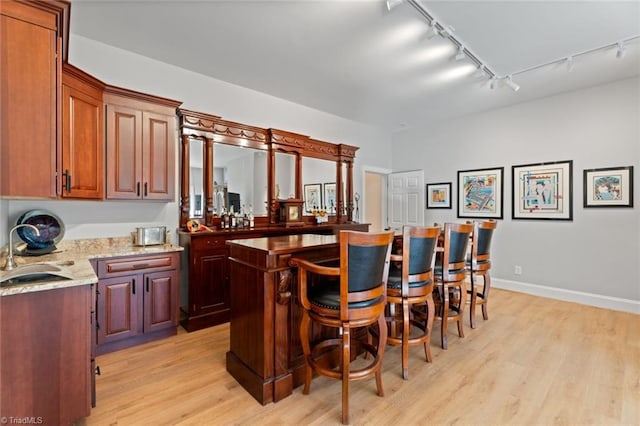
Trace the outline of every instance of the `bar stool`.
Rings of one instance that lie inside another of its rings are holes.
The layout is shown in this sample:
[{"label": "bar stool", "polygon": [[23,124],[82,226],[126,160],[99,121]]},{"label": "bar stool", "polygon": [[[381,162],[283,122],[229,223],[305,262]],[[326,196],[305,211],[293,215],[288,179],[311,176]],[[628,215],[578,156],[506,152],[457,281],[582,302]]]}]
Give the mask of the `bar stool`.
[{"label": "bar stool", "polygon": [[[491,283],[490,268],[491,270],[490,248],[493,235],[498,223],[494,219],[489,221],[477,221],[473,222],[473,232],[471,254],[467,261],[467,271],[470,278],[470,287],[468,291],[470,295],[470,322],[471,328],[475,328],[475,311],[477,305],[481,305],[484,320],[488,320],[487,305]],[[481,276],[483,280],[480,292],[478,288],[478,280]]]},{"label": "bar stool", "polygon": [[464,337],[463,324],[463,315],[467,291],[465,283],[466,273],[466,255],[469,238],[473,231],[473,225],[458,223],[445,223],[442,238],[442,251],[436,254],[435,273],[436,287],[434,291],[436,310],[435,318],[441,320],[441,344],[443,349],[447,349],[447,341],[448,323],[456,321],[459,337]]},{"label": "bar stool", "polygon": [[[387,327],[385,321],[386,291],[393,232],[373,233],[350,231],[340,231],[340,267],[322,266],[303,259],[293,258],[289,264],[298,267],[298,297],[303,309],[300,327],[300,335],[306,366],[304,394],[309,394],[313,372],[342,381],[342,424],[349,424],[349,381],[375,376],[378,396],[383,396],[381,366],[387,339]],[[337,330],[339,336],[311,341],[310,330],[312,322],[316,325]],[[355,369],[351,369],[351,360],[362,351],[366,354],[365,365]],[[377,340],[375,344],[368,342],[368,327],[377,324]],[[364,338],[358,338],[355,328],[365,328]],[[330,362],[331,354],[337,354],[339,359],[338,365]]]},{"label": "bar stool", "polygon": [[[402,254],[391,254],[391,261],[401,261],[401,269],[395,268],[390,270],[387,287],[387,323],[389,330],[387,340],[389,344],[402,346],[402,371],[403,379],[408,380],[408,362],[409,346],[423,344],[424,348],[426,361],[431,362],[430,342],[435,308],[433,297],[433,256],[441,228],[435,227],[430,228],[403,226]],[[421,305],[415,315],[411,315],[412,307]],[[418,334],[411,337],[411,330],[419,330]],[[400,308],[400,313],[396,313],[396,307]]]}]

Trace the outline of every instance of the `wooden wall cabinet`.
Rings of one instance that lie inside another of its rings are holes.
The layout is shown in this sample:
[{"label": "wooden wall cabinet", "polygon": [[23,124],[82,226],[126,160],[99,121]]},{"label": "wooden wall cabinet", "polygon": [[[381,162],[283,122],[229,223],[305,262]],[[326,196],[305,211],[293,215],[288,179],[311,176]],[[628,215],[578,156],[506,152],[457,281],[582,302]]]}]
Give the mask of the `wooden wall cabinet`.
[{"label": "wooden wall cabinet", "polygon": [[0,196],[15,197],[48,198],[56,197],[57,191],[58,107],[60,88],[61,65],[63,61],[66,30],[69,6],[66,2],[38,2],[28,3],[13,1],[0,1],[0,132]]},{"label": "wooden wall cabinet", "polygon": [[63,115],[62,126],[62,176],[60,193],[62,198],[104,199],[104,129],[103,96],[104,84],[80,70],[68,64],[64,64],[63,71],[62,111]]},{"label": "wooden wall cabinet", "polygon": [[0,297],[0,324],[0,415],[2,422],[11,424],[24,419],[41,419],[38,423],[61,425],[69,425],[82,418],[90,415],[92,394],[91,329],[92,294],[95,290],[92,284],[26,293]]},{"label": "wooden wall cabinet", "polygon": [[178,303],[179,279],[178,274],[179,256],[176,252],[158,255],[114,258],[95,261],[94,267],[98,276],[97,311],[97,353],[102,354],[177,333],[178,320]]},{"label": "wooden wall cabinet", "polygon": [[173,201],[175,197],[175,166],[177,146],[176,119],[175,109],[179,106],[179,102],[114,87],[107,87],[104,96],[106,112],[107,185],[107,199]]}]

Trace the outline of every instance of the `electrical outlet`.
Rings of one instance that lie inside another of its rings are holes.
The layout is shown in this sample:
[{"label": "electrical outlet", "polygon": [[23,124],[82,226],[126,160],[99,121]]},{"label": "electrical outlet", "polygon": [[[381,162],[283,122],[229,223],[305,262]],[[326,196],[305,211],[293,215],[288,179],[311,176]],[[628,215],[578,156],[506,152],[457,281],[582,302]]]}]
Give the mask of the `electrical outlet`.
[{"label": "electrical outlet", "polygon": [[522,275],[522,267],[519,265],[515,265],[514,268],[514,274],[517,275]]}]

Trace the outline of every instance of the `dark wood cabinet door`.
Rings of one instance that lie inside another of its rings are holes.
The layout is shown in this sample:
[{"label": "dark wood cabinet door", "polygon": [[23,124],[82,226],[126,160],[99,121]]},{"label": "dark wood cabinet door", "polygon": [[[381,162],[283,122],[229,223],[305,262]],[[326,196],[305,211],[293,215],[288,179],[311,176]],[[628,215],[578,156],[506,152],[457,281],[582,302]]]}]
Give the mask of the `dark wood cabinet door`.
[{"label": "dark wood cabinet door", "polygon": [[22,3],[1,1],[0,6],[0,182],[0,196],[11,196],[50,198],[56,196],[56,186],[58,73],[57,51],[58,47],[56,16]]},{"label": "dark wood cabinet door", "polygon": [[[62,150],[62,187],[61,194],[63,198],[101,199],[104,197],[104,161],[103,112],[102,99],[65,84],[63,88],[63,127]],[[74,81],[74,85],[81,84]],[[87,91],[95,91],[88,88]],[[64,76],[65,80],[70,77]]]},{"label": "dark wood cabinet door", "polygon": [[173,201],[175,196],[175,153],[176,149],[175,116],[168,116],[155,113],[143,112],[144,127],[143,134],[143,168],[142,187],[143,198],[151,200],[160,200]]},{"label": "dark wood cabinet door", "polygon": [[[39,423],[50,425],[69,425],[90,414],[91,357],[90,352],[90,309],[91,293],[95,291],[91,285],[78,286],[5,296],[1,297],[0,322],[0,424]],[[42,419],[37,422],[32,419]]]},{"label": "dark wood cabinet door", "polygon": [[176,270],[168,270],[159,272],[144,274],[144,332],[147,333],[177,326],[178,300],[178,274]]},{"label": "dark wood cabinet door", "polygon": [[194,253],[194,273],[190,282],[190,297],[191,304],[190,308],[191,312],[195,316],[218,312],[222,315],[228,315],[230,307],[229,288],[229,276],[228,249],[219,249]]},{"label": "dark wood cabinet door", "polygon": [[98,304],[98,328],[97,341],[98,345],[121,340],[136,336],[142,332],[143,297],[142,293],[143,275],[132,275],[120,277],[101,279],[98,284],[99,293]]},{"label": "dark wood cabinet door", "polygon": [[107,122],[106,129],[107,163],[107,199],[141,199],[143,190],[142,183],[142,111],[118,105],[106,104],[106,111]]}]

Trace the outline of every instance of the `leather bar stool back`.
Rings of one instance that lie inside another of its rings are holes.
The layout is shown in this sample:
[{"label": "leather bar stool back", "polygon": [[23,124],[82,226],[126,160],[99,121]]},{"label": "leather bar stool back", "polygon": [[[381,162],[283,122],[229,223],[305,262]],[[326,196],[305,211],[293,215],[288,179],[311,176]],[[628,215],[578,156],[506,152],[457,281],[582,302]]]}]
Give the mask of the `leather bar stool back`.
[{"label": "leather bar stool back", "polygon": [[435,268],[436,287],[434,291],[434,297],[436,308],[435,318],[441,320],[441,344],[443,349],[447,349],[447,334],[449,322],[456,322],[458,330],[459,337],[464,337],[463,324],[463,315],[467,292],[465,283],[466,275],[466,256],[469,239],[473,230],[473,225],[458,223],[445,223],[442,237],[442,251],[437,253]]},{"label": "leather bar stool back", "polygon": [[404,380],[408,379],[408,362],[409,346],[418,345],[423,345],[426,361],[431,363],[430,341],[435,308],[433,297],[433,270],[434,254],[440,232],[440,227],[417,227],[405,226],[403,230],[402,249],[401,254],[392,254],[391,261],[401,261],[401,265],[390,270],[387,288],[387,322],[389,329],[388,344],[402,346],[402,372]]},{"label": "leather bar stool back", "polygon": [[[340,231],[340,267],[332,267],[320,265],[296,257],[289,262],[298,268],[298,296],[303,309],[300,327],[300,337],[306,364],[304,394],[309,394],[312,377],[314,373],[342,381],[342,424],[349,424],[349,381],[375,376],[378,396],[383,396],[381,366],[387,339],[387,330],[384,313],[386,302],[386,291],[393,232],[373,233],[350,231]],[[335,333],[320,333],[328,338],[311,337],[312,322],[314,328],[333,329]],[[367,330],[373,325],[377,325],[376,342],[372,343]],[[363,360],[359,360],[356,368],[351,367],[352,361],[361,353],[368,355]]]},{"label": "leather bar stool back", "polygon": [[[487,305],[491,283],[490,268],[491,270],[491,260],[490,251],[492,238],[497,225],[497,221],[491,220],[489,221],[479,221],[473,222],[474,230],[473,230],[471,254],[467,260],[467,269],[470,280],[470,287],[468,291],[470,295],[470,326],[475,329],[475,312],[477,305],[481,305],[484,320],[488,320]],[[480,287],[479,278],[483,279]]]}]

